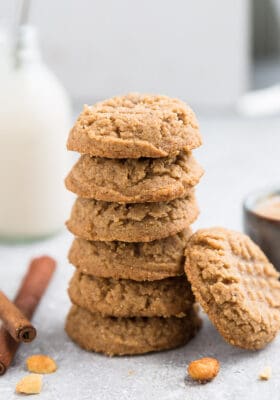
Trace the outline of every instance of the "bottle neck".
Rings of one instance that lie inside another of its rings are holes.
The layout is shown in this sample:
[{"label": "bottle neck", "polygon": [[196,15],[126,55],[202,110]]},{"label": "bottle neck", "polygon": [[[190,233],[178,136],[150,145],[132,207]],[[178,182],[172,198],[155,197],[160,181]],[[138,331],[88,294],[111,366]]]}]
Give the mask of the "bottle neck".
[{"label": "bottle neck", "polygon": [[19,67],[27,63],[29,63],[41,61],[41,54],[38,42],[37,31],[33,26],[28,25],[24,25],[19,27],[14,48],[14,57],[15,67]]},{"label": "bottle neck", "polygon": [[9,64],[10,52],[10,48],[8,44],[8,40],[6,32],[0,29],[0,64],[1,66],[4,64],[8,66]]}]

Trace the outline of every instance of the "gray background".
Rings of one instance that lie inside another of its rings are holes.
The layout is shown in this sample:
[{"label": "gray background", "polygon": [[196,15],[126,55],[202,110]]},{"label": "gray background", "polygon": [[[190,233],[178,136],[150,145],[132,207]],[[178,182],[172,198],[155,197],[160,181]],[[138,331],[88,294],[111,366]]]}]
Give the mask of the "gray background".
[{"label": "gray background", "polygon": [[[144,0],[140,1],[120,0],[78,0],[32,0],[31,5],[30,22],[38,27],[45,59],[58,76],[70,94],[75,104],[92,103],[98,99],[130,91],[151,92],[158,92],[180,97],[188,101],[194,106],[217,108],[232,105],[249,84],[251,19],[249,9],[249,0],[172,0]],[[0,0],[3,11],[2,22],[12,27],[19,1],[11,0]]]}]

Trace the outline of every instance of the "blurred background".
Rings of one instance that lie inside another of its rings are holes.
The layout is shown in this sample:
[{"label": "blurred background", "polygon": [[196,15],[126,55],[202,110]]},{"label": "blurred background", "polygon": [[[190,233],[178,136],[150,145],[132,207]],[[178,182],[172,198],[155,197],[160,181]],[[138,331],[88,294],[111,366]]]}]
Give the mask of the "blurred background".
[{"label": "blurred background", "polygon": [[[248,89],[264,87],[279,81],[278,61],[280,54],[279,33],[280,0],[212,0],[208,2],[201,0],[144,0],[137,2],[126,0],[105,0],[101,1],[77,0],[36,0],[31,3],[29,22],[38,27],[44,59],[61,81],[70,95],[75,108],[80,109],[82,103],[92,103],[102,98],[129,91],[158,92],[180,97],[192,104],[195,108],[208,111],[223,109],[235,106],[237,101]],[[11,29],[14,25],[18,2],[14,0],[0,0],[1,27]]]}]

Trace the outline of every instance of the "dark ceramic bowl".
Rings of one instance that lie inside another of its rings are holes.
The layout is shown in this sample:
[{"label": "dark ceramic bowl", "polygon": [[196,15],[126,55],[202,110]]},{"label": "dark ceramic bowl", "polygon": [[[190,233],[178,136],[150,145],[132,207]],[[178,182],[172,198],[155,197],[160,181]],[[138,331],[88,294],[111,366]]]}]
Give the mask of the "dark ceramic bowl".
[{"label": "dark ceramic bowl", "polygon": [[250,236],[254,242],[258,244],[275,267],[280,271],[280,220],[261,215],[254,211],[256,207],[260,202],[273,195],[280,195],[280,189],[273,188],[271,189],[263,190],[252,193],[246,198],[243,204],[243,224],[246,234]]}]

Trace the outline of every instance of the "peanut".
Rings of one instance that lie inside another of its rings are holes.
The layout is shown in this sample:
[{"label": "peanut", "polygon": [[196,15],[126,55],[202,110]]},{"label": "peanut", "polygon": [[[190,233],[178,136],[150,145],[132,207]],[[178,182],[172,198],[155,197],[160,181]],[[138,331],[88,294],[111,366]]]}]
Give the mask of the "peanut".
[{"label": "peanut", "polygon": [[27,369],[31,372],[42,374],[46,374],[55,372],[57,370],[57,366],[54,360],[50,357],[46,355],[40,354],[36,355],[35,355],[28,357],[26,361]]},{"label": "peanut", "polygon": [[271,368],[272,367],[266,366],[263,370],[259,375],[259,379],[262,380],[268,380],[270,379],[272,371]]},{"label": "peanut", "polygon": [[42,386],[42,376],[37,374],[29,374],[21,379],[17,384],[16,387],[16,393],[31,394],[38,394],[41,392]]},{"label": "peanut", "polygon": [[206,357],[207,358],[202,358],[191,362],[189,365],[187,370],[190,377],[194,380],[202,382],[206,382],[210,381],[217,376],[218,373],[220,368],[220,365],[218,360],[214,358],[210,358]]}]

